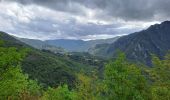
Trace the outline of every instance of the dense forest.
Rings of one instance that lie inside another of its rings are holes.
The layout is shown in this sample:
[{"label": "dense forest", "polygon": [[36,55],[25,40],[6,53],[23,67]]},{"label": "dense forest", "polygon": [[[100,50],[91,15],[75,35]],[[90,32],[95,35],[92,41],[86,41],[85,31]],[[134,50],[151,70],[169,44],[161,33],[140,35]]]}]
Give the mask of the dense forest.
[{"label": "dense forest", "polygon": [[0,0],[0,100],[170,100],[170,0]]},{"label": "dense forest", "polygon": [[91,75],[87,75],[84,71],[80,71],[76,75],[76,81],[72,87],[67,84],[68,83],[63,83],[60,85],[45,87],[40,83],[35,80],[30,79],[27,74],[23,72],[21,63],[27,55],[30,49],[20,49],[13,47],[7,47],[3,46],[3,41],[0,41],[0,76],[0,100],[7,100],[5,99],[12,100],[170,100],[170,59],[170,54],[168,54],[161,60],[157,57],[153,55],[152,58],[152,63],[153,63],[152,67],[148,67],[143,65],[138,65],[131,63],[126,60],[126,55],[120,52],[116,58],[105,65],[103,73],[103,77],[98,77],[97,71],[94,71]]}]

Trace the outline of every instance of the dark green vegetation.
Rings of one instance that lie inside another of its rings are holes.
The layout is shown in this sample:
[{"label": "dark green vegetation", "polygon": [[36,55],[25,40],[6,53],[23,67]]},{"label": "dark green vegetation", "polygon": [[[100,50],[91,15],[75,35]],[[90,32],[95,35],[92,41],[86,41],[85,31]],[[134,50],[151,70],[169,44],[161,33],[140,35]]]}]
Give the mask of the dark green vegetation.
[{"label": "dark green vegetation", "polygon": [[23,72],[28,74],[29,78],[33,79],[38,81],[38,83],[41,83],[43,87],[52,86],[57,86],[61,84],[66,83],[70,86],[68,87],[74,87],[74,83],[76,80],[76,76],[74,75],[78,72],[83,71],[87,72],[87,74],[90,74],[93,70],[97,69],[97,67],[88,63],[83,64],[82,65],[80,61],[78,61],[70,59],[66,54],[66,56],[64,55],[60,56],[56,54],[46,51],[41,51],[33,48],[19,41],[5,33],[1,32],[0,35],[0,40],[3,40],[4,42],[3,48],[4,47],[15,47],[20,50],[21,49],[28,48],[29,50],[27,55],[23,60],[21,65],[22,65],[21,69],[22,67]]},{"label": "dark green vegetation", "polygon": [[[91,55],[88,53],[79,53],[75,52],[67,53],[61,53],[52,51],[48,49],[44,49],[40,50],[29,46],[2,32],[0,32],[0,100],[170,100],[170,53],[167,53],[169,48],[169,36],[168,38],[170,32],[168,27],[170,22],[164,22],[163,24],[151,26],[149,29],[127,36],[121,38],[116,42],[114,42],[118,44],[103,44],[97,45],[97,50],[93,53],[104,51],[101,56],[106,56],[109,54],[110,57],[114,57],[114,59],[109,61],[104,60]],[[138,61],[142,63],[146,63],[148,65],[134,64],[133,62],[129,62],[129,60]],[[125,52],[125,54],[116,52],[115,47]],[[152,66],[148,67],[149,64],[152,64]],[[146,51],[148,54],[147,56]],[[128,59],[127,61],[126,56]]]},{"label": "dark green vegetation", "polygon": [[23,59],[26,55],[27,49],[18,49],[11,47],[3,47],[1,40],[0,55],[1,53],[0,60],[0,72],[1,76],[0,83],[0,99],[4,100],[8,99],[9,100],[170,100],[170,74],[169,76],[170,69],[170,54],[167,55],[164,60],[161,60],[157,57],[153,57],[153,68],[144,67],[127,62],[123,53],[120,53],[116,60],[112,61],[105,66],[104,75],[104,79],[99,79],[95,73],[90,77],[82,73],[76,74],[78,80],[75,84],[75,88],[70,89],[67,85],[61,85],[56,87],[52,87],[44,90],[41,86],[37,84],[37,82],[29,79],[22,71],[20,66]]},{"label": "dark green vegetation", "polygon": [[[116,54],[117,50],[119,50],[123,51],[126,55],[128,60],[132,61],[136,63],[141,63],[150,66],[152,65],[151,60],[151,55],[153,54],[157,55],[160,59],[162,59],[168,51],[169,49],[170,51],[170,44],[169,46],[170,40],[170,21],[166,21],[162,23],[150,26],[148,29],[125,36],[113,38],[112,39],[98,40],[87,41],[77,40],[66,40],[62,39],[56,40],[49,40],[42,42],[43,41],[24,39],[20,39],[22,40],[26,43],[32,46],[41,46],[37,44],[45,44],[54,45],[51,47],[51,48],[47,46],[46,50],[51,50],[51,51],[56,53],[57,50],[56,50],[53,48],[52,47],[59,46],[69,51],[81,51],[88,52],[93,55],[96,56],[104,58],[114,58]],[[63,50],[58,50],[59,53],[59,51],[65,51]],[[33,43],[31,42],[35,41],[35,43]]]},{"label": "dark green vegetation", "polygon": [[37,82],[32,80],[29,80],[27,75],[23,74],[22,70],[20,65],[22,61],[26,54],[26,49],[21,49],[19,50],[13,47],[4,47],[2,46],[3,44],[1,40],[0,43],[0,78],[0,99],[3,100],[17,100],[25,97],[25,95],[29,96],[29,99],[33,98],[35,95],[35,98],[39,96],[40,96],[41,90],[40,91],[40,86],[38,86]]},{"label": "dark green vegetation", "polygon": [[115,56],[117,49],[121,50],[122,51],[126,54],[127,58],[128,59],[134,61],[135,63],[138,62],[143,63],[149,65],[151,65],[151,54],[155,54],[156,55],[160,58],[162,59],[165,54],[166,54],[169,49],[170,51],[170,21],[166,21],[160,24],[153,25],[147,29],[142,31],[131,34],[120,38],[115,42],[111,44],[109,44],[97,45],[95,48],[91,49],[93,53],[99,56],[103,56],[111,58]]}]

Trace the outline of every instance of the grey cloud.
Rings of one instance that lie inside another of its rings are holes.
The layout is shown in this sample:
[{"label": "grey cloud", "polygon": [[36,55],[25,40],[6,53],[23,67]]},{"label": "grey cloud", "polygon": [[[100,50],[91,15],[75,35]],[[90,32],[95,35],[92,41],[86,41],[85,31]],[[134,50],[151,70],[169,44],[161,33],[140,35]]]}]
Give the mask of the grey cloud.
[{"label": "grey cloud", "polygon": [[36,4],[57,10],[63,11],[75,14],[79,14],[83,15],[83,9],[81,9],[81,7],[85,7],[93,9],[99,9],[103,11],[103,14],[96,15],[96,17],[101,18],[110,18],[114,17],[115,18],[119,18],[127,21],[131,20],[130,21],[134,20],[138,21],[159,20],[165,20],[169,19],[170,11],[169,13],[170,7],[170,0],[7,0],[10,1],[14,1],[19,2],[23,4]]},{"label": "grey cloud", "polygon": [[[119,35],[132,32],[136,31],[133,29],[127,29],[121,30],[117,29],[122,26],[124,26],[123,25],[119,23],[115,23],[107,25],[103,25],[91,23],[84,24],[75,22],[75,19],[69,19],[71,20],[67,23],[63,23],[59,21],[49,20],[51,19],[45,19],[37,18],[30,21],[32,22],[29,23],[13,22],[12,24],[14,28],[10,29],[9,27],[6,31],[10,33],[13,33],[13,35],[30,38],[43,39],[57,39],[70,38],[74,37],[74,39],[83,39],[83,37],[87,37],[89,35],[101,35],[105,34],[110,35]],[[18,21],[11,18],[7,18],[10,19],[12,21]]]},{"label": "grey cloud", "polygon": [[[34,6],[43,6],[43,10],[47,8],[53,9],[52,13],[48,13],[48,11],[36,10],[36,7],[35,7],[35,11],[29,9],[29,12],[33,12],[32,16],[37,15],[33,18],[28,17],[29,21],[23,22],[22,17],[26,13],[24,9],[22,13],[15,17],[7,14],[6,12],[1,13],[3,11],[0,11],[0,22],[3,25],[0,25],[0,30],[12,33],[17,36],[20,36],[28,38],[45,39],[54,39],[69,38],[73,37],[76,39],[82,39],[86,37],[101,35],[105,34],[106,35],[119,35],[126,34],[141,30],[143,28],[142,24],[139,28],[135,26],[125,28],[127,24],[128,26],[128,21],[134,22],[134,25],[136,21],[148,21],[166,20],[170,18],[170,11],[169,13],[170,8],[169,3],[170,5],[170,0],[4,0],[2,1],[17,2],[23,5],[23,8],[28,5],[34,4]],[[86,9],[99,10],[102,12],[96,12],[96,14],[92,20],[95,19],[98,23],[98,19],[109,20],[110,23],[108,24],[88,23],[90,19],[85,16]],[[62,16],[67,18],[61,21],[57,12],[53,15],[55,12],[55,10],[65,12],[70,14],[65,14]],[[82,22],[71,16],[72,14],[80,17],[80,20],[86,20]],[[122,19],[120,22],[115,19]],[[14,11],[18,12],[19,8]],[[23,17],[26,18],[27,20],[27,16]],[[60,20],[56,20],[56,18],[59,19]],[[113,18],[116,20],[111,20]],[[17,6],[19,5],[14,5]]]}]

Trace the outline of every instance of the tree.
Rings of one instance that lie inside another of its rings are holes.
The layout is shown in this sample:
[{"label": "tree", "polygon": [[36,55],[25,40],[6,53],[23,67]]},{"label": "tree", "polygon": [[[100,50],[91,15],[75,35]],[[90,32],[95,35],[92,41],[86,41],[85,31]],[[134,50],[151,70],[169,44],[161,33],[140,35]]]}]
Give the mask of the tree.
[{"label": "tree", "polygon": [[153,57],[153,61],[152,59],[153,64],[153,68],[150,70],[150,74],[152,82],[151,86],[152,98],[154,100],[170,100],[170,54],[168,54],[166,55],[164,60],[160,60],[158,57],[154,56]]},{"label": "tree", "polygon": [[81,73],[77,75],[78,77],[78,83],[76,87],[76,90],[78,91],[76,91],[78,99],[79,100],[99,100],[100,96],[99,98],[100,94],[99,96],[97,89],[98,91],[98,80],[96,76],[97,75],[93,75],[90,77],[84,74],[85,73]]},{"label": "tree", "polygon": [[26,76],[21,73],[21,69],[17,67],[12,67],[14,68],[9,68],[4,74],[3,72],[3,76],[1,73],[0,88],[0,99],[8,99],[6,98],[11,99],[18,98],[20,93],[24,92],[22,91],[26,89],[27,85],[27,80]]},{"label": "tree", "polygon": [[125,54],[121,53],[120,53],[116,60],[114,62],[110,62],[110,63],[106,65],[105,70],[104,83],[104,87],[105,97],[106,97],[110,100],[139,100],[148,99],[146,95],[148,95],[145,93],[148,93],[147,89],[147,85],[145,77],[142,75],[142,71],[136,65],[128,63],[125,58]]},{"label": "tree", "polygon": [[1,42],[0,49],[0,99],[4,100],[7,99],[21,99],[22,96],[20,95],[25,91],[26,91],[30,93],[33,91],[38,89],[39,91],[39,86],[35,83],[34,82],[34,86],[36,86],[36,88],[30,88],[30,85],[31,83],[33,87],[33,81],[29,80],[27,75],[23,74],[20,66],[22,59],[25,57],[26,53],[26,49],[21,49],[19,50],[13,47],[6,48],[8,47],[3,47],[2,44],[4,42]]},{"label": "tree", "polygon": [[59,86],[58,88],[54,89],[55,88],[50,88],[45,92],[43,98],[42,96],[42,100],[75,100],[76,99],[76,95],[74,91],[71,91],[69,90],[67,85],[62,85],[64,86]]}]

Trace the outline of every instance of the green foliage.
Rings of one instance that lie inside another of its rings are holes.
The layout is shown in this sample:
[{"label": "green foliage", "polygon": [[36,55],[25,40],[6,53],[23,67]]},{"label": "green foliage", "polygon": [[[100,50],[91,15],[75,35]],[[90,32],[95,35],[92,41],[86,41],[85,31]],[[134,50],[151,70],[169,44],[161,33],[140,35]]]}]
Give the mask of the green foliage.
[{"label": "green foliage", "polygon": [[[19,50],[19,52],[26,48],[29,48],[30,50],[27,55],[22,61],[23,62],[18,62],[21,63],[21,69],[22,69],[24,73],[28,74],[29,78],[33,80],[38,80],[36,81],[42,85],[42,86],[46,88],[50,86],[51,87],[55,87],[60,85],[61,84],[68,84],[68,86],[72,88],[75,87],[76,78],[75,74],[79,72],[82,68],[85,72],[90,73],[91,73],[92,70],[96,68],[96,66],[88,65],[90,64],[85,64],[79,61],[75,60],[72,59],[68,57],[62,56],[49,52],[41,51],[33,48],[23,43],[11,36],[3,32],[0,32],[0,40],[3,40],[4,44],[3,47],[13,47],[17,48],[17,53]],[[1,60],[0,64],[4,62],[4,61]],[[12,55],[11,57],[13,57]]]},{"label": "green foliage", "polygon": [[[35,91],[35,90],[39,89],[37,84],[30,80],[29,81],[27,75],[23,74],[20,66],[21,62],[25,56],[26,54],[26,50],[19,50],[15,48],[11,47],[7,48],[3,47],[0,47],[0,80],[0,98],[1,100],[10,99],[19,99],[21,98],[21,94],[25,91],[29,92],[32,96],[35,92]],[[39,92],[40,91],[36,91],[37,92]]]},{"label": "green foliage", "polygon": [[10,96],[14,97],[18,95],[23,91],[26,87],[27,83],[27,77],[24,75],[23,75],[21,70],[19,66],[20,62],[21,62],[22,58],[24,55],[23,53],[17,52],[17,49],[15,48],[8,48],[0,47],[0,76],[1,74],[0,79],[0,96],[1,100],[3,98],[12,97]]},{"label": "green foliage", "polygon": [[170,55],[167,55],[164,60],[161,60],[156,57],[153,57],[153,64],[154,64],[153,68],[147,69],[142,68],[138,65],[132,64],[126,61],[125,55],[122,53],[120,53],[116,60],[113,62],[108,63],[105,67],[104,75],[104,79],[102,80],[97,78],[95,75],[90,77],[85,75],[86,74],[78,74],[78,83],[76,87],[76,89],[72,90],[72,91],[67,88],[67,86],[60,86],[56,89],[51,88],[47,91],[43,97],[43,99],[48,100],[170,100],[170,79],[169,75],[170,67]]},{"label": "green foliage", "polygon": [[151,88],[153,100],[170,100],[170,54],[168,54],[166,55],[164,60],[160,60],[158,57],[154,56],[153,57],[153,67],[151,71],[150,72],[152,81],[153,81]]},{"label": "green foliage", "polygon": [[75,100],[77,98],[75,93],[76,92],[72,91],[69,90],[67,85],[62,85],[64,86],[60,86],[57,88],[56,89],[50,88],[47,90],[42,98],[42,100]]},{"label": "green foliage", "polygon": [[27,91],[29,91],[29,94],[35,96],[41,96],[42,92],[41,94],[42,90],[42,89],[40,85],[38,85],[38,83],[36,81],[32,80],[28,80],[27,87]]},{"label": "green foliage", "polygon": [[2,46],[4,44],[3,41],[0,40],[0,46]]},{"label": "green foliage", "polygon": [[168,81],[169,83],[170,79],[169,81],[170,77],[170,73],[169,75],[170,71],[170,54],[168,54],[166,55],[164,60],[160,60],[158,57],[154,56],[153,59],[153,66],[152,73],[155,77],[154,81],[155,80],[161,82],[167,82]]},{"label": "green foliage", "polygon": [[[53,87],[55,87],[61,84],[67,84],[71,87],[73,87],[74,81],[75,81],[75,77],[73,71],[67,66],[70,65],[65,63],[67,63],[66,59],[65,62],[54,56],[54,57],[42,52],[32,51],[31,51],[27,57],[26,57],[22,63],[22,68],[24,72],[28,74],[30,78],[36,80],[44,86],[42,87],[46,87],[47,88],[48,86]],[[70,63],[72,63],[71,61]]]},{"label": "green foliage", "polygon": [[27,86],[27,77],[21,73],[21,69],[17,67],[13,67],[9,68],[5,73],[4,71],[3,76],[1,73],[0,88],[0,99],[15,98],[16,98],[20,95],[19,94],[23,92],[23,90],[25,90]]},{"label": "green foliage", "polygon": [[[94,68],[90,68],[93,66],[87,66],[83,64],[78,63],[66,57],[59,57],[55,55],[50,53],[46,53],[31,49],[33,50],[26,57],[26,50],[19,46],[23,43],[20,43],[16,46],[17,41],[12,38],[8,36],[4,36],[6,40],[10,40],[7,42],[0,41],[0,100],[7,100],[5,99],[14,100],[37,100],[41,99],[46,100],[170,100],[170,54],[166,55],[165,59],[161,60],[157,57],[153,57],[153,68],[143,68],[143,66],[133,64],[126,61],[125,55],[121,52],[115,61],[109,63],[105,66],[104,75],[103,79],[98,79],[97,74],[91,75],[86,72],[93,72]],[[52,88],[48,88],[42,96],[42,88],[38,85],[37,81],[41,83],[46,87],[48,86],[52,86]],[[82,68],[84,69],[86,74],[77,74]],[[28,75],[23,74],[23,72],[30,74],[28,79]],[[9,47],[13,45],[18,48]],[[76,81],[76,74],[77,76],[78,81]],[[29,78],[34,79],[35,80],[31,80]],[[67,85],[62,85],[66,83]],[[75,82],[77,83],[75,86]]]},{"label": "green foliage", "polygon": [[78,61],[76,62],[67,57],[63,57],[58,56],[53,53],[44,52],[33,50],[31,51],[30,51],[26,57],[22,62],[22,66],[23,72],[27,73],[31,79],[36,80],[40,83],[42,84],[42,86],[46,88],[50,86],[51,87],[55,87],[60,85],[61,84],[66,84],[70,87],[72,88],[75,87],[76,77],[76,73],[77,73],[82,69],[87,73],[85,74],[89,74],[96,68],[95,66],[91,66],[87,64],[87,65],[79,63]]},{"label": "green foliage", "polygon": [[146,81],[143,75],[142,74],[141,70],[136,66],[127,62],[123,53],[121,53],[115,61],[110,63],[106,65],[105,72],[104,88],[105,94],[106,92],[105,96],[108,97],[109,100],[128,100],[126,99],[133,100],[131,99],[140,100],[146,99],[145,98],[147,90],[147,86]]},{"label": "green foliage", "polygon": [[84,74],[78,74],[78,77],[79,83],[78,83],[76,88],[77,88],[76,92],[77,94],[78,100],[98,100],[97,97],[98,99],[97,92],[97,81],[96,77],[89,77]]}]

